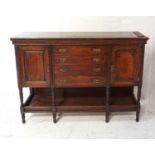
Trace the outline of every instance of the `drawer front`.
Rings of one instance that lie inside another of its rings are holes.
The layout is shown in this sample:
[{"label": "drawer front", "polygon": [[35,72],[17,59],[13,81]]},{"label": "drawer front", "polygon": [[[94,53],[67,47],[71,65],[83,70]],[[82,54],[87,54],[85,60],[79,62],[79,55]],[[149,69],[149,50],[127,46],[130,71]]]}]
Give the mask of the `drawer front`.
[{"label": "drawer front", "polygon": [[108,58],[109,48],[105,46],[58,46],[54,46],[53,50],[54,52],[54,62],[55,64],[54,69],[55,85],[58,87],[75,87],[100,86],[104,86],[106,82],[107,78]]},{"label": "drawer front", "polygon": [[105,55],[105,53],[107,50],[107,48],[106,47],[98,46],[55,46],[53,50],[54,50],[54,55],[57,56],[72,56],[70,57],[75,56],[95,56],[100,55],[98,56]]},{"label": "drawer front", "polygon": [[56,77],[69,75],[72,76],[102,76],[104,77],[106,75],[105,70],[105,66],[101,65],[56,65],[54,71],[54,75],[55,73]]},{"label": "drawer front", "polygon": [[56,55],[55,58],[55,63],[58,64],[69,64],[67,65],[73,64],[77,64],[78,66],[78,64],[82,65],[89,64],[104,64],[106,60],[105,61],[105,57],[101,56],[75,56],[77,57],[73,56],[74,57],[68,56],[64,56]]},{"label": "drawer front", "polygon": [[55,83],[56,87],[75,87],[90,86],[104,86],[105,82],[105,78],[100,76],[94,76],[90,77],[86,76],[75,76],[77,77],[71,76],[65,76],[63,77],[59,77],[55,78]]}]

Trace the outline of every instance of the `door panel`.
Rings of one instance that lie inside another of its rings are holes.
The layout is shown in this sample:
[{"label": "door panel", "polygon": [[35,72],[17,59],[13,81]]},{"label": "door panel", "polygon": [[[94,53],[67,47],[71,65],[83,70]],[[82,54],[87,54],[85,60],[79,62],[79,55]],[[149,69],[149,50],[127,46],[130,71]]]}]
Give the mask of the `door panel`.
[{"label": "door panel", "polygon": [[138,82],[139,80],[140,69],[141,55],[141,48],[136,46],[115,46],[117,47],[113,47],[112,52],[112,57],[111,74],[111,83],[114,84],[123,85],[134,84]]},{"label": "door panel", "polygon": [[49,71],[50,73],[49,64],[49,51],[47,47],[39,46],[21,46],[19,49],[21,58],[21,62],[22,80],[23,80],[22,82],[23,86],[38,87],[42,87],[49,86],[50,84]]}]

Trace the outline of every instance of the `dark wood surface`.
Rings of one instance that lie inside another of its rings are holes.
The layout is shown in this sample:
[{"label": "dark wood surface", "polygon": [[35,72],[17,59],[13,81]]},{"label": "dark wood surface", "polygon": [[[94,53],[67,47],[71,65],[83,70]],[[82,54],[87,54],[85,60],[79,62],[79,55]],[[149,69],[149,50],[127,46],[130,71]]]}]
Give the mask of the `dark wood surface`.
[{"label": "dark wood surface", "polygon": [[[94,112],[99,111],[105,112],[106,122],[110,121],[109,120],[110,113],[114,111],[136,111],[136,121],[139,121],[140,109],[140,100],[142,84],[144,53],[145,44],[147,43],[148,38],[139,32],[62,32],[34,32],[32,33],[24,33],[11,38],[12,43],[15,45],[17,68],[18,84],[20,95],[22,120],[24,124],[25,120],[25,112],[53,112],[53,120],[54,124],[57,120],[56,116],[57,112],[88,111]],[[23,101],[23,94],[22,87],[30,87],[30,95],[24,105]],[[137,100],[133,94],[133,87],[138,85]]]}]

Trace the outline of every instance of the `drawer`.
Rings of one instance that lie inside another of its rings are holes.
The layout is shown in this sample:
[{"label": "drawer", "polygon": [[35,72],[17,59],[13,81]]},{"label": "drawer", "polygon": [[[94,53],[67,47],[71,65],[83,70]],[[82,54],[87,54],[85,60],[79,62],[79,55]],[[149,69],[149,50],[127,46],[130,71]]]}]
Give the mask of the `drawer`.
[{"label": "drawer", "polygon": [[68,56],[56,55],[54,59],[56,64],[105,64],[106,58],[102,56],[72,56],[74,57]]},{"label": "drawer", "polygon": [[56,65],[54,70],[54,74],[57,76],[63,76],[67,75],[76,76],[104,76],[106,75],[105,70],[105,66],[103,65]]},{"label": "drawer", "polygon": [[55,78],[55,86],[58,87],[76,87],[91,86],[104,86],[104,85],[106,82],[104,77],[98,76],[90,76],[92,77],[86,76],[75,76],[77,77],[71,76],[63,76],[65,77],[61,77]]},{"label": "drawer", "polygon": [[99,46],[56,46],[52,49],[54,50],[54,55],[59,55],[66,56],[64,55],[68,56],[66,55],[71,56],[85,56],[83,55],[87,56],[102,55],[104,56],[106,51],[108,50],[107,47]]}]

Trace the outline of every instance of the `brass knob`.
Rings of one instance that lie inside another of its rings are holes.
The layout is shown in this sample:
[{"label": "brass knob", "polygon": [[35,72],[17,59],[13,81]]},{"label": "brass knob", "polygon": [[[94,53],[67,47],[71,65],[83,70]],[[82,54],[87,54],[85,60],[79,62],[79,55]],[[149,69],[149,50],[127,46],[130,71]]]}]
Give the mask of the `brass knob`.
[{"label": "brass knob", "polygon": [[60,61],[62,63],[66,62],[67,59],[65,58],[61,58]]},{"label": "brass knob", "polygon": [[61,67],[60,72],[66,73],[64,72],[67,72],[67,68],[62,68]]},{"label": "brass knob", "polygon": [[31,81],[31,77],[29,75],[28,77],[28,81]]},{"label": "brass knob", "polygon": [[97,48],[95,48],[94,47],[93,52],[97,54],[101,52],[101,49]]},{"label": "brass knob", "polygon": [[93,61],[95,62],[99,62],[101,60],[98,58],[94,58]]},{"label": "brass knob", "polygon": [[101,68],[95,67],[97,68],[93,68],[94,73],[95,72],[97,72],[101,71]]},{"label": "brass knob", "polygon": [[66,52],[66,49],[65,48],[61,48],[60,47],[59,52],[64,53]]},{"label": "brass knob", "polygon": [[40,80],[43,81],[44,79],[43,75],[42,77],[41,75]]},{"label": "brass knob", "polygon": [[100,83],[100,80],[98,79],[93,79],[93,83],[97,83],[95,84]]}]

